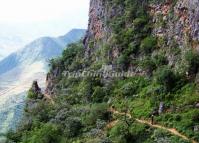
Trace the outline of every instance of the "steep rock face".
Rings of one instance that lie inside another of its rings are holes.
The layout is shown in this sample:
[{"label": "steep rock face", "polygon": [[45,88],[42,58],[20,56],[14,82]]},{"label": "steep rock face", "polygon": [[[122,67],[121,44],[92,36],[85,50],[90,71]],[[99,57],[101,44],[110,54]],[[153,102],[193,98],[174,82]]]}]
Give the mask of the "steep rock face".
[{"label": "steep rock face", "polygon": [[[104,21],[105,5],[105,1],[103,0],[91,0],[90,3],[89,15],[89,19],[88,30],[87,30],[85,38],[83,42],[84,42],[86,49],[86,56],[89,57],[89,56],[92,51],[93,46],[97,47],[95,40],[97,40],[101,39],[104,35]],[[91,43],[93,44],[95,45],[91,45]]]},{"label": "steep rock face", "polygon": [[182,26],[183,24],[187,26],[189,30],[190,31],[188,31],[192,40],[199,41],[199,1],[197,0],[185,0],[181,1],[178,1],[177,5],[175,6],[176,14],[178,14],[180,19],[179,21],[179,25],[181,22]]},{"label": "steep rock face", "polygon": [[199,18],[199,1],[195,0],[180,0],[176,2],[178,3],[173,3],[172,1],[168,1],[168,2],[156,5],[151,5],[151,10],[150,12],[153,17],[153,22],[155,23],[154,34],[159,37],[162,37],[167,38],[168,42],[167,45],[172,45],[172,41],[175,40],[182,48],[188,46],[192,47],[193,48],[199,48],[198,46],[199,36],[199,22],[198,24]]},{"label": "steep rock face", "polygon": [[[173,46],[176,42],[180,48],[184,48],[188,47],[195,48],[199,51],[199,43],[198,45],[199,37],[199,0],[179,0],[175,2],[171,0],[167,0],[163,2],[152,3],[147,7],[149,7],[148,12],[152,17],[154,25],[153,30],[153,35],[162,38],[166,39],[166,46]],[[108,24],[112,18],[121,16],[125,14],[124,9],[124,5],[120,5],[116,4],[112,1],[98,0],[91,0],[90,4],[89,19],[89,23],[87,33],[84,40],[84,43],[86,51],[86,57],[90,57],[95,53],[96,49],[98,49],[103,45],[101,44],[110,43],[110,40],[113,35],[112,29],[110,25]],[[110,54],[112,59],[118,58],[120,51],[118,50],[116,45],[114,45],[111,50]],[[128,28],[128,24],[126,22],[126,28]]]},{"label": "steep rock face", "polygon": [[110,38],[112,31],[110,27],[107,23],[108,23],[110,19],[117,15],[118,16],[122,15],[123,13],[123,9],[121,5],[112,5],[112,7],[110,7],[110,2],[109,2],[105,0],[91,0],[90,3],[89,18],[89,22],[87,32],[83,41],[86,49],[86,57],[90,57],[94,52],[94,51],[102,46],[102,43],[107,43]]},{"label": "steep rock face", "polygon": [[46,81],[46,87],[45,94],[49,95],[50,96],[55,96],[56,92],[54,91],[56,90],[55,81],[54,80],[59,76],[62,74],[60,68],[58,67],[54,69],[54,70],[47,74]]},{"label": "steep rock face", "polygon": [[32,85],[31,90],[36,94],[41,94],[41,88],[39,86],[37,81],[34,81]]}]

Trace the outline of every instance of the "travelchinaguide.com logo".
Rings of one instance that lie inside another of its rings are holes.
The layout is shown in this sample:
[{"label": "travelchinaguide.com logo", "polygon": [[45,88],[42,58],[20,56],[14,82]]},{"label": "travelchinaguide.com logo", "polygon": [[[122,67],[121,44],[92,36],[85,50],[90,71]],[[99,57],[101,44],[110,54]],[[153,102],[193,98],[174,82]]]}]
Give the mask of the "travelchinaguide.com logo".
[{"label": "travelchinaguide.com logo", "polygon": [[99,70],[84,70],[69,72],[71,71],[65,71],[63,72],[63,76],[71,78],[89,77],[94,77],[107,78],[111,77],[109,78],[120,77],[132,77],[136,75],[143,75],[144,73],[139,70],[120,71],[116,70],[115,69],[112,65],[103,65],[101,69]]}]

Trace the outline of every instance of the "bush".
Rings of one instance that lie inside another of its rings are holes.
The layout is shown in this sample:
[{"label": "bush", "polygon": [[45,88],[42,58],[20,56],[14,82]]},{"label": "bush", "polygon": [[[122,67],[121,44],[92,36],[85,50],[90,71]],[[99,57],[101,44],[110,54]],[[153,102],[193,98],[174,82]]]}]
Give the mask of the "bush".
[{"label": "bush", "polygon": [[[53,59],[50,59],[49,62],[50,72],[53,72],[53,70],[58,69],[59,69],[58,72],[59,75],[57,76],[61,76],[61,74],[64,70],[68,70],[72,71],[82,67],[82,60],[84,55],[82,54],[84,49],[83,50],[83,45],[80,40],[80,42],[75,43],[68,45],[68,46],[63,52],[61,56]],[[78,61],[77,59],[78,56]]]},{"label": "bush", "polygon": [[137,28],[139,29],[140,28],[146,24],[147,23],[147,19],[143,17],[139,18],[137,18],[133,21],[133,25]]},{"label": "bush", "polygon": [[73,118],[68,118],[65,122],[65,128],[64,133],[67,137],[72,138],[70,137],[74,137],[78,135],[79,135],[80,132],[82,127],[81,121],[77,119]]},{"label": "bush", "polygon": [[92,92],[93,92],[92,86],[91,79],[87,78],[83,80],[79,85],[79,92],[86,102],[90,101]]},{"label": "bush", "polygon": [[83,121],[86,125],[90,125],[92,126],[96,124],[98,119],[102,120],[106,120],[104,121],[108,120],[109,115],[107,109],[108,111],[108,105],[104,103],[100,103],[102,104],[95,104],[92,106],[90,111],[89,114],[88,114],[84,117]]},{"label": "bush", "polygon": [[137,85],[133,84],[135,83],[129,82],[125,84],[119,89],[119,93],[124,97],[127,96],[132,96],[136,93],[137,89]]},{"label": "bush", "polygon": [[[131,137],[133,140],[137,140],[133,142],[135,142],[140,143],[138,142],[142,143],[140,142],[145,142],[145,140],[149,139],[149,136],[148,135],[150,131],[146,132],[147,129],[148,131],[148,126],[144,124],[140,124],[136,122],[135,122],[131,125],[130,129]],[[145,138],[142,137],[144,136]]]},{"label": "bush", "polygon": [[112,27],[114,32],[118,34],[123,27],[124,29],[125,23],[124,17],[118,17],[116,18],[112,21],[111,26]]},{"label": "bush", "polygon": [[157,42],[156,38],[150,36],[148,37],[147,37],[143,40],[141,42],[141,46],[140,47],[142,52],[146,53],[145,54],[149,53],[153,52],[152,51],[156,46]]},{"label": "bush", "polygon": [[61,131],[56,125],[50,124],[45,124],[41,125],[41,127],[37,128],[36,128],[33,130],[29,132],[27,132],[27,134],[23,136],[23,143],[53,143],[51,142],[55,143],[59,143],[61,139]]},{"label": "bush", "polygon": [[142,88],[146,87],[149,83],[149,80],[145,77],[139,76],[134,77],[128,78],[124,80],[119,80],[114,83],[117,85],[114,85],[113,89],[111,89],[113,92],[114,97],[116,94],[116,96],[125,97],[125,96],[128,97],[132,97],[134,95],[138,94],[142,89]]},{"label": "bush", "polygon": [[118,64],[124,69],[126,69],[127,68],[129,63],[129,59],[128,55],[122,54],[122,56],[121,54],[117,60],[117,64]]},{"label": "bush", "polygon": [[135,43],[137,42],[133,42],[129,43],[127,51],[129,51],[127,52],[131,54],[132,53],[136,54],[139,50],[139,46]]},{"label": "bush", "polygon": [[[64,67],[65,66],[64,68],[67,68],[69,66],[76,60],[76,57],[80,58],[84,55],[82,54],[83,52],[83,45],[80,43],[73,43],[75,44],[71,44],[67,47],[69,48],[67,48],[63,51],[61,60],[62,62],[60,63],[64,63]],[[63,65],[61,65],[62,66],[63,68]],[[57,66],[59,66],[58,64]]]},{"label": "bush", "polygon": [[37,99],[38,95],[39,94],[35,93],[30,89],[28,92],[28,98],[31,99]]},{"label": "bush", "polygon": [[148,57],[144,59],[138,64],[142,67],[142,70],[143,68],[146,72],[147,70],[147,73],[151,75],[154,69],[155,70],[156,69],[156,65],[154,61],[149,57]]},{"label": "bush", "polygon": [[92,95],[94,91],[94,88],[98,86],[100,86],[100,84],[101,84],[99,79],[97,78],[85,77],[81,82],[79,85],[78,89],[80,90],[78,91],[79,93],[86,102],[91,101]]},{"label": "bush", "polygon": [[101,87],[97,86],[97,88],[96,86],[92,95],[92,101],[94,102],[98,102],[98,103],[103,101],[104,98],[106,94],[104,91],[105,90]]},{"label": "bush", "polygon": [[157,68],[158,67],[163,65],[167,65],[168,63],[167,58],[162,54],[158,54],[160,55],[155,55],[153,58],[153,60]]},{"label": "bush", "polygon": [[[51,115],[50,111],[52,110],[52,106],[49,106],[51,105],[47,103],[42,101],[43,100],[39,101],[34,105],[37,105],[33,108],[29,109],[27,108],[28,113],[30,114],[32,119],[37,119],[35,120],[45,122],[49,121]],[[29,107],[28,105],[27,107]]]},{"label": "bush", "polygon": [[127,6],[127,10],[125,12],[125,18],[130,21],[136,17],[137,8],[135,3],[131,3],[134,1],[125,1],[125,5]]},{"label": "bush", "polygon": [[16,142],[20,142],[22,137],[23,132],[22,132],[18,130],[17,132],[9,131],[6,136],[7,140],[8,143]]},{"label": "bush", "polygon": [[53,58],[49,60],[49,65],[48,65],[50,68],[51,73],[52,71],[52,70],[56,68],[58,65],[62,65],[60,58]]},{"label": "bush", "polygon": [[186,53],[185,58],[188,64],[188,70],[189,74],[196,74],[198,72],[199,62],[199,54],[193,51],[190,51]]},{"label": "bush", "polygon": [[121,143],[127,143],[127,140],[126,135],[128,135],[129,131],[128,133],[128,128],[125,123],[121,123],[123,122],[120,123],[113,127],[110,131],[110,138],[114,141],[112,142]]},{"label": "bush", "polygon": [[157,83],[163,85],[166,89],[167,91],[171,91],[175,86],[176,80],[176,76],[172,70],[171,68],[167,67],[161,67],[163,68],[159,68],[157,72],[155,74],[155,78]]},{"label": "bush", "polygon": [[171,142],[170,137],[169,139],[168,133],[163,130],[157,129],[156,129],[153,134],[152,137],[154,140],[154,142],[162,142],[166,143]]},{"label": "bush", "polygon": [[179,121],[177,122],[181,121],[182,118],[180,114],[176,114],[175,117],[175,121]]}]

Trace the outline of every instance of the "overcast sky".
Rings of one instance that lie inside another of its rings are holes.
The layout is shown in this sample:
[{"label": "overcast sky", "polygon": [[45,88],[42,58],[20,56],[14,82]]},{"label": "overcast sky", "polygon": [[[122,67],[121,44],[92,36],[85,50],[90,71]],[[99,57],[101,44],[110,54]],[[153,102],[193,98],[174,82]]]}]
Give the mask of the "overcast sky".
[{"label": "overcast sky", "polygon": [[87,28],[89,3],[89,0],[0,0],[0,37],[13,37],[17,36],[26,39],[34,39],[41,36],[56,36],[65,34],[68,31],[73,28]]}]

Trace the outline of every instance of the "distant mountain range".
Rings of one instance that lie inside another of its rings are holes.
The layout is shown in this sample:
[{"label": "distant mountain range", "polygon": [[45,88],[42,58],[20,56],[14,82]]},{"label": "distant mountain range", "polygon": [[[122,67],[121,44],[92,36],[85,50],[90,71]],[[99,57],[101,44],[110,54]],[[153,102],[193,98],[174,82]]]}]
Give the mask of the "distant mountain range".
[{"label": "distant mountain range", "polygon": [[14,53],[13,53],[1,61],[0,62],[0,76],[3,74],[8,72],[14,69],[19,66],[27,66],[28,64],[32,64],[37,61],[37,62],[40,61],[45,62],[50,59],[52,58],[60,55],[65,47],[69,44],[77,41],[81,39],[85,33],[85,30],[83,29],[74,29],[69,32],[66,35],[55,38],[53,37],[43,37],[36,40],[27,45],[22,49]]}]

